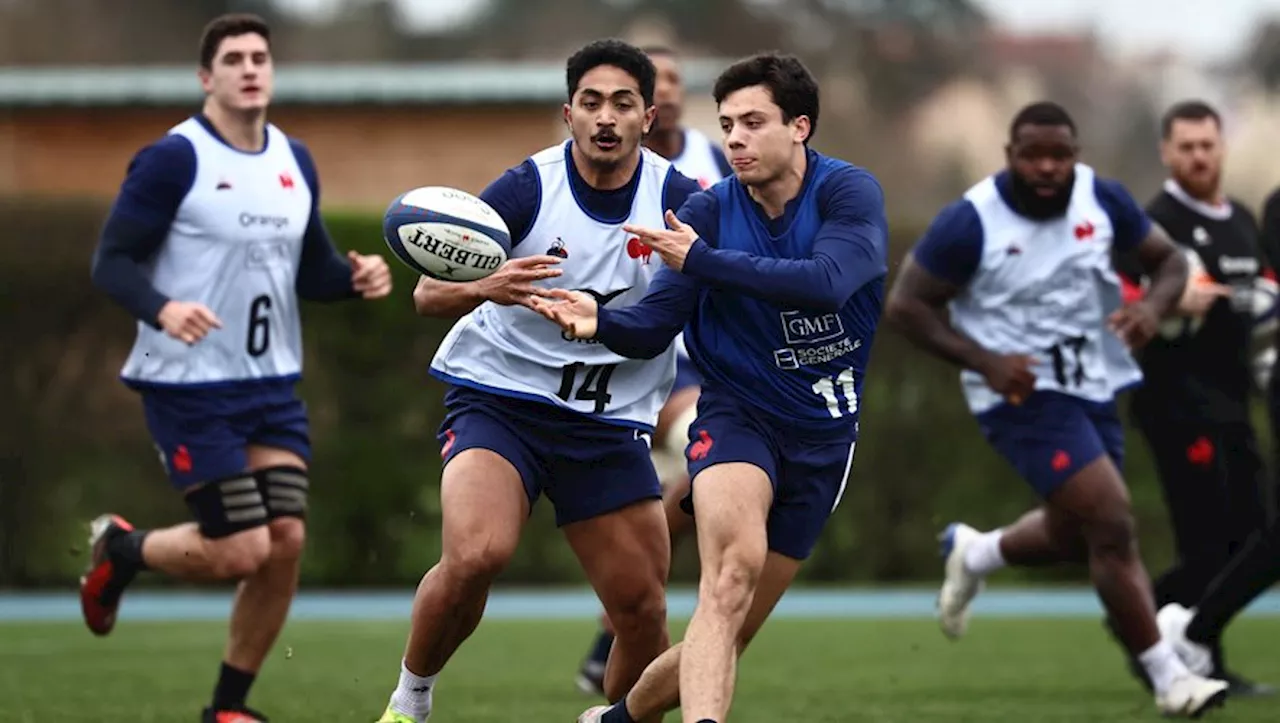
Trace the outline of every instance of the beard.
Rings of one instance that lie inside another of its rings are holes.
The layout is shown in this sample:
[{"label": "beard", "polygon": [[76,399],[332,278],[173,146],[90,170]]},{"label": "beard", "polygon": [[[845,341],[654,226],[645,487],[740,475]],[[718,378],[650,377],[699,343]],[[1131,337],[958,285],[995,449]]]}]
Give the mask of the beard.
[{"label": "beard", "polygon": [[1047,197],[1040,196],[1034,187],[1023,179],[1016,173],[1010,172],[1011,194],[1017,205],[1017,212],[1032,219],[1043,220],[1064,216],[1071,201],[1071,192],[1074,184],[1075,176],[1073,172],[1061,189],[1056,189],[1054,195]]},{"label": "beard", "polygon": [[1215,200],[1218,192],[1220,180],[1220,172],[1207,175],[1202,174],[1175,176],[1174,180],[1189,195],[1198,200],[1211,203]]}]

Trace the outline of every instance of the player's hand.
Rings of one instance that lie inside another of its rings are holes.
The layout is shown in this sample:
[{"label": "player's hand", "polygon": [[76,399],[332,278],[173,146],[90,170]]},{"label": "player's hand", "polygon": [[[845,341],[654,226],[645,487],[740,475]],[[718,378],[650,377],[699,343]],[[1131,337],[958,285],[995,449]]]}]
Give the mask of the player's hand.
[{"label": "player's hand", "polygon": [[212,328],[222,328],[222,323],[212,310],[203,304],[195,302],[169,301],[160,310],[157,320],[164,331],[170,336],[191,346],[204,338]]},{"label": "player's hand", "polygon": [[1151,305],[1142,300],[1125,306],[1112,313],[1108,320],[1108,324],[1113,333],[1120,337],[1130,349],[1136,349],[1146,345],[1157,333],[1159,325],[1159,317]]},{"label": "player's hand", "polygon": [[577,339],[591,339],[596,335],[598,316],[598,305],[595,299],[587,293],[552,288],[545,293],[546,298],[534,297],[530,300],[530,308],[557,324],[571,337]]},{"label": "player's hand", "polygon": [[666,265],[676,271],[682,270],[689,251],[693,244],[698,238],[697,232],[691,227],[679,220],[673,211],[666,210],[665,219],[670,229],[651,229],[639,226],[623,225],[624,231],[634,235],[660,255]]},{"label": "player's hand", "polygon": [[564,271],[552,267],[560,262],[559,258],[548,255],[540,255],[512,259],[508,261],[493,274],[475,282],[485,299],[500,305],[521,305],[532,308],[531,299],[548,294],[546,289],[535,286],[533,282],[560,276]]},{"label": "player's hand", "polygon": [[999,394],[1012,404],[1019,405],[1034,391],[1036,378],[1030,369],[1034,361],[1032,356],[1021,354],[993,355],[980,371],[991,389]]},{"label": "player's hand", "polygon": [[1198,317],[1203,316],[1221,298],[1228,298],[1234,292],[1230,286],[1210,280],[1193,279],[1188,282],[1176,307],[1178,313],[1185,316]]},{"label": "player's hand", "polygon": [[389,267],[383,257],[379,255],[362,255],[354,251],[348,251],[347,255],[352,267],[352,285],[354,290],[359,293],[366,299],[374,299],[386,297],[392,291],[392,279]]}]

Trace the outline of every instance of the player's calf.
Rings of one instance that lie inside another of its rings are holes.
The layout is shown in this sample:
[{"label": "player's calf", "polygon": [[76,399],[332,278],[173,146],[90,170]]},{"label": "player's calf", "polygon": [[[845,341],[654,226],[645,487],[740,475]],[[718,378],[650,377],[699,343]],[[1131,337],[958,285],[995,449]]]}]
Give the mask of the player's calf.
[{"label": "player's calf", "polygon": [[602,691],[609,700],[617,700],[638,680],[646,665],[670,645],[670,641],[666,620],[665,577],[653,575],[645,579],[635,578],[610,592],[609,616],[613,629],[614,640],[610,653],[613,663],[606,668],[602,683]]},{"label": "player's calf", "polygon": [[431,711],[436,678],[454,652],[477,627],[482,617],[490,584],[512,558],[531,505],[521,475],[506,458],[487,448],[467,447],[467,434],[460,432],[446,461],[441,482],[442,534],[442,558],[424,576],[416,591],[411,618],[411,626],[397,685],[390,698],[384,720],[400,720],[394,716],[424,721]]},{"label": "player's calf", "polygon": [[1148,577],[1137,551],[1136,524],[1127,506],[1114,505],[1099,510],[1096,515],[1083,521],[1081,529],[1088,551],[1090,577],[1116,625],[1122,641],[1131,653],[1138,653],[1157,643],[1160,637],[1155,622],[1155,610]]},{"label": "player's calf", "polygon": [[158,530],[139,530],[117,515],[104,515],[93,521],[90,538],[91,562],[81,582],[82,611],[88,626],[95,634],[106,635],[113,628],[120,600],[125,590],[140,571],[154,570],[187,580],[221,580],[246,578],[257,571],[271,555],[272,545],[266,526],[269,519],[268,509],[257,479],[251,474],[201,484],[186,495],[186,500],[197,522]]}]

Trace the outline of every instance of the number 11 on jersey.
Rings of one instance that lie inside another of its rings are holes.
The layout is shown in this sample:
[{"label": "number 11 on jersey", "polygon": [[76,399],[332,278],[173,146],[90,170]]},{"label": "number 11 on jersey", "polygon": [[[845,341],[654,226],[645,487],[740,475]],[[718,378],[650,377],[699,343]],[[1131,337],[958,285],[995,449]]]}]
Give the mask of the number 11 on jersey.
[{"label": "number 11 on jersey", "polygon": [[833,418],[838,418],[842,416],[841,408],[841,397],[847,409],[847,414],[851,415],[856,413],[858,408],[858,400],[853,369],[845,369],[835,377],[826,377],[820,379],[811,386],[814,393],[820,395],[826,403],[828,411]]}]

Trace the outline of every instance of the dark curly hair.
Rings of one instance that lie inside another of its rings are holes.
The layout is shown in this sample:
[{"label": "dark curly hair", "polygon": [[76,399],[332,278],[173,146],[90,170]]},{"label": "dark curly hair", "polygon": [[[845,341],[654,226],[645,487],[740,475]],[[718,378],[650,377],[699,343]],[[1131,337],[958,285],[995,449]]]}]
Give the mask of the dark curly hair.
[{"label": "dark curly hair", "polygon": [[566,63],[566,75],[568,96],[570,100],[579,88],[582,77],[591,70],[602,65],[607,65],[619,68],[630,75],[637,81],[643,101],[646,107],[653,105],[656,76],[656,68],[644,51],[637,47],[618,39],[605,39],[592,42],[573,54]]}]

